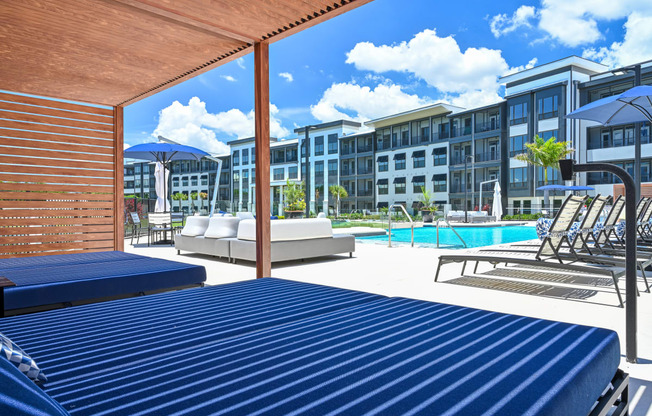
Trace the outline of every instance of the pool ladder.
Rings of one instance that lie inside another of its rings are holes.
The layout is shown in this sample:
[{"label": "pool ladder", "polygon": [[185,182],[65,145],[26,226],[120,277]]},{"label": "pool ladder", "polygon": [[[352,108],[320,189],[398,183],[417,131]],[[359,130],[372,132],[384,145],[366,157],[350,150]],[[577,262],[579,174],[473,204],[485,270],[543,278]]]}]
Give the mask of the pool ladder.
[{"label": "pool ladder", "polygon": [[439,235],[440,221],[446,222],[446,226],[450,228],[460,240],[465,248],[467,248],[467,246],[465,242],[452,225],[448,222],[446,218],[438,218],[436,222],[436,244],[438,249],[439,247]]},{"label": "pool ladder", "polygon": [[414,247],[414,223],[411,217],[407,212],[404,206],[400,204],[394,204],[389,207],[388,214],[388,234],[389,232],[388,239],[388,247],[392,247],[391,243],[392,233],[392,210],[395,208],[400,208],[409,220],[411,227],[411,247]]}]

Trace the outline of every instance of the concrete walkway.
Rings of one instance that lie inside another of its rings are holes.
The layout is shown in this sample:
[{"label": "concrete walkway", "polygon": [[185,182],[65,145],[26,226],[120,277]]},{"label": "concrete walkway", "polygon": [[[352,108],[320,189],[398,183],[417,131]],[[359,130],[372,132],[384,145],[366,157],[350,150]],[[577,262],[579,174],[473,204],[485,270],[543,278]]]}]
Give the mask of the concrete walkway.
[{"label": "concrete walkway", "polygon": [[[613,287],[596,287],[586,299],[578,300],[539,296],[453,284],[461,273],[461,265],[448,265],[444,267],[438,283],[433,282],[439,254],[450,250],[402,246],[389,248],[385,245],[357,243],[354,259],[344,255],[303,262],[297,261],[278,263],[273,266],[272,276],[282,278],[376,293],[388,296],[398,296],[453,304],[501,312],[607,328],[617,331],[621,341],[621,351],[625,351],[625,310],[619,307]],[[652,415],[652,293],[641,293],[638,304],[638,339],[639,363],[634,365],[627,363],[622,357],[621,368],[631,375],[630,391],[631,415]],[[176,250],[169,246],[146,247],[146,243],[133,248],[126,240],[125,251],[207,266],[208,284],[214,285],[255,278],[255,264],[247,262],[231,264],[226,261],[206,256],[188,254],[176,255]]]}]

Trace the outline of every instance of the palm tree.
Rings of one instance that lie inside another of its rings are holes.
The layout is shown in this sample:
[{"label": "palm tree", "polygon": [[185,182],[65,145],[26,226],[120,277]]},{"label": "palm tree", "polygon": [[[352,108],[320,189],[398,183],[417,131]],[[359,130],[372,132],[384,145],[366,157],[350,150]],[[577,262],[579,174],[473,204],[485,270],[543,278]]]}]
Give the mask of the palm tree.
[{"label": "palm tree", "polygon": [[200,210],[203,211],[203,201],[207,199],[208,198],[208,194],[205,192],[201,192],[199,193],[200,205]]},{"label": "palm tree", "polygon": [[[516,159],[532,165],[542,167],[544,174],[544,185],[546,185],[548,178],[547,174],[548,168],[559,169],[559,160],[565,158],[575,150],[570,148],[568,142],[557,142],[555,137],[552,137],[546,141],[542,138],[536,135],[532,143],[526,143],[527,152],[515,156]],[[544,191],[544,206],[548,207],[548,190]]]},{"label": "palm tree", "polygon": [[183,193],[178,192],[174,194],[173,193],[172,198],[173,200],[177,200],[179,203],[179,212],[183,211],[182,210],[181,204],[183,200],[187,200],[188,199],[188,195]]},{"label": "palm tree", "polygon": [[194,200],[195,202],[198,198],[199,194],[198,192],[193,192],[190,194],[191,204],[191,210],[194,214],[196,208],[195,205]]},{"label": "palm tree", "polygon": [[344,187],[340,185],[333,185],[329,186],[329,191],[336,201],[336,219],[339,215],[339,208],[340,202],[342,198],[346,198],[348,197],[348,193]]}]

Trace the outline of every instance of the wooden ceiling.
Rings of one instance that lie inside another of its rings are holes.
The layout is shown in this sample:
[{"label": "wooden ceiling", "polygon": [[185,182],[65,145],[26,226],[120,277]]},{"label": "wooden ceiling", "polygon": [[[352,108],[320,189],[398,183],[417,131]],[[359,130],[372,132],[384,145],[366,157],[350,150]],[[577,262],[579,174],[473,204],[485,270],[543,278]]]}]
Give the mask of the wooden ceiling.
[{"label": "wooden ceiling", "polygon": [[253,43],[259,41],[275,41],[367,3],[372,0],[90,0],[10,0],[0,2],[0,89],[110,106],[127,105],[253,51]]}]

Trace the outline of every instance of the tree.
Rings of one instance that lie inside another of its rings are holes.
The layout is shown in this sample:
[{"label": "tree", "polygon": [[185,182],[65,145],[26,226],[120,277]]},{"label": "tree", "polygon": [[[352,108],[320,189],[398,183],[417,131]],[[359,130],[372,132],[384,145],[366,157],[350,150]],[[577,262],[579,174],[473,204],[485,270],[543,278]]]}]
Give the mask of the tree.
[{"label": "tree", "polygon": [[179,212],[183,211],[181,206],[182,202],[183,201],[188,199],[188,195],[183,193],[178,192],[172,195],[172,199],[178,201],[179,203]]},{"label": "tree", "polygon": [[200,192],[199,194],[200,204],[200,208],[203,212],[203,201],[207,199],[208,198],[208,194],[205,192]]},{"label": "tree", "polygon": [[195,212],[195,205],[194,200],[195,202],[198,198],[199,193],[197,192],[192,192],[190,195],[192,212]]},{"label": "tree", "polygon": [[[552,137],[546,141],[542,138],[536,135],[533,142],[525,144],[527,150],[526,152],[515,156],[516,159],[532,165],[542,167],[544,174],[544,185],[547,185],[548,178],[547,173],[548,168],[559,169],[559,159],[565,159],[567,155],[571,154],[574,150],[570,148],[568,142],[557,142],[555,137]],[[548,207],[548,191],[544,191],[544,205]]]},{"label": "tree", "polygon": [[331,194],[335,199],[336,219],[339,215],[339,210],[340,202],[342,198],[346,198],[348,197],[348,193],[344,187],[340,185],[332,185],[328,187]]},{"label": "tree", "polygon": [[285,206],[285,211],[302,211],[306,208],[304,187],[303,186],[303,182],[295,182],[288,179],[286,182],[286,186],[284,190]]}]

